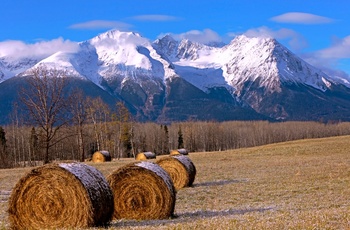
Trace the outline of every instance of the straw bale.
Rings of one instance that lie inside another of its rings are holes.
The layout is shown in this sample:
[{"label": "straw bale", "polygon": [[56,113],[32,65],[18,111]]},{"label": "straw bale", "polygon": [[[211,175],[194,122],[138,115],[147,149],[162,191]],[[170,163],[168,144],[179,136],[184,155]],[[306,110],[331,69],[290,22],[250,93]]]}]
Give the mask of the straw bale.
[{"label": "straw bale", "polygon": [[106,180],[100,171],[91,166],[80,163],[58,163],[41,166],[33,169],[18,181],[13,190],[9,202],[9,220],[12,229],[38,229],[79,228],[106,225],[111,219],[113,212],[113,194]]},{"label": "straw bale", "polygon": [[102,151],[98,151],[93,154],[92,158],[92,162],[98,163],[102,162],[111,161],[111,156],[109,152],[104,150],[100,150]]},{"label": "straw bale", "polygon": [[187,187],[192,185],[195,179],[196,174],[196,170],[195,166],[189,157],[179,154],[178,155],[168,156],[162,158],[155,162],[158,164],[169,174],[174,184],[175,189],[178,190],[182,188]]},{"label": "straw bale", "polygon": [[142,153],[138,153],[135,158],[137,160],[141,161],[149,159],[154,159],[156,158],[156,154],[152,152],[140,152]]},{"label": "straw bale", "polygon": [[176,192],[170,177],[160,166],[154,163],[145,161],[128,164],[112,172],[107,178],[107,180],[111,187],[114,194],[114,210],[113,219],[129,219],[138,220],[165,219],[173,216],[176,197]]},{"label": "straw bale", "polygon": [[181,148],[182,149],[171,150],[170,155],[179,155],[180,154],[184,155],[188,155],[188,153],[187,149]]}]

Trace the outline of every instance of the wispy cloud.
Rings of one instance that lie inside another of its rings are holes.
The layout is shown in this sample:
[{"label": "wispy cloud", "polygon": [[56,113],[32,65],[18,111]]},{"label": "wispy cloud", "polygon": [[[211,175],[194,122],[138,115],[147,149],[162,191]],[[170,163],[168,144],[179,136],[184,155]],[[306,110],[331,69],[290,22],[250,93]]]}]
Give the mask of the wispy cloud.
[{"label": "wispy cloud", "polygon": [[119,21],[98,20],[97,20],[94,20],[90,21],[74,24],[68,27],[74,29],[94,30],[97,29],[111,29],[128,30],[133,27],[131,24],[126,23]]},{"label": "wispy cloud", "polygon": [[169,15],[164,15],[153,14],[149,15],[139,15],[132,17],[128,18],[131,19],[141,21],[159,21],[157,22],[164,21],[174,21],[181,20],[181,18]]},{"label": "wispy cloud", "polygon": [[42,41],[32,44],[28,44],[21,41],[16,40],[12,40],[0,42],[0,57],[8,56],[12,58],[34,57],[35,58],[45,58],[59,51],[68,52],[76,52],[79,48],[78,43],[62,39],[64,38],[58,38],[48,41]]},{"label": "wispy cloud", "polygon": [[343,60],[347,60],[348,59],[340,58],[327,58],[320,56],[318,51],[314,52],[312,52],[301,54],[300,55],[301,58],[310,64],[320,69],[328,75],[334,78],[338,77],[348,79],[350,80],[350,76],[349,73],[339,69],[340,65],[339,65]]},{"label": "wispy cloud", "polygon": [[317,54],[322,57],[325,58],[350,58],[350,35],[342,39],[336,38],[333,39],[333,44],[329,47],[318,51]]},{"label": "wispy cloud", "polygon": [[265,27],[254,28],[247,31],[244,34],[249,37],[269,37],[274,38],[278,40],[287,40],[289,45],[292,50],[297,51],[298,51],[308,46],[308,44],[305,38],[300,34],[295,31],[290,29],[284,28],[277,30],[273,30],[269,28],[264,26]]},{"label": "wispy cloud", "polygon": [[350,55],[350,35],[341,39],[339,38],[333,38],[333,44],[326,48],[313,52],[303,55],[303,58],[308,62],[324,70],[327,74],[337,76],[344,76],[348,75],[350,78],[349,74],[342,71],[336,70],[337,66],[342,66],[349,70],[348,64],[341,64],[344,63],[349,63]]},{"label": "wispy cloud", "polygon": [[317,15],[308,13],[296,12],[290,12],[283,14],[270,18],[271,21],[273,21],[281,23],[303,24],[324,24],[331,23],[335,21],[334,19]]},{"label": "wispy cloud", "polygon": [[302,58],[309,63],[316,67],[321,69],[330,76],[335,77],[339,77],[348,78],[350,82],[350,77],[349,72],[347,73],[344,71],[338,69],[340,68],[349,71],[350,53],[350,35],[343,38],[338,38],[334,37],[332,45],[326,48],[319,50],[311,52],[305,53],[300,54],[301,58]]},{"label": "wispy cloud", "polygon": [[[204,29],[203,31],[197,30],[193,30],[179,34],[167,33],[170,34],[174,39],[179,40],[186,39],[190,40],[194,42],[202,43],[203,44],[207,44],[211,42],[222,42],[222,38],[214,31],[210,29]],[[162,34],[158,36],[163,38],[164,34]]]}]

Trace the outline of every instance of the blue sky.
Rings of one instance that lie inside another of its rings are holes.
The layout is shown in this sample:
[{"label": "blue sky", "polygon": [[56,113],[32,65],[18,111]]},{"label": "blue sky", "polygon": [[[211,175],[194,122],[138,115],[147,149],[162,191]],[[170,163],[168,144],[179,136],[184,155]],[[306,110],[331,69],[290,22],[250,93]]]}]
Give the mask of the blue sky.
[{"label": "blue sky", "polygon": [[71,43],[87,40],[101,33],[111,29],[118,29],[124,31],[134,31],[153,41],[160,36],[169,33],[178,38],[189,38],[203,42],[212,40],[228,42],[241,33],[251,36],[273,36],[292,51],[314,65],[342,71],[350,75],[350,1],[346,0],[247,0],[206,0],[198,1],[178,0],[174,1],[154,0],[101,0],[97,1],[89,0],[62,0],[58,1],[38,0],[27,1],[23,0],[2,0],[0,10],[0,56],[13,53],[46,52],[52,52],[63,47],[69,47]]}]

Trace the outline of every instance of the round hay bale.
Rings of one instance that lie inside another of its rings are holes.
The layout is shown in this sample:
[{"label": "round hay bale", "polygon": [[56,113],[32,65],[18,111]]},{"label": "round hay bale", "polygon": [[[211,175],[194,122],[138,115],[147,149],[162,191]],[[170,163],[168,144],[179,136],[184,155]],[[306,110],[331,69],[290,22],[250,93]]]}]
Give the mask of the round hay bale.
[{"label": "round hay bale", "polygon": [[9,200],[9,220],[12,229],[37,229],[76,228],[80,228],[106,225],[111,219],[113,212],[113,194],[108,183],[100,171],[91,166],[79,163],[63,163],[59,164],[50,164],[38,167],[32,170],[18,181],[13,190]]},{"label": "round hay bale", "polygon": [[186,156],[179,154],[178,155],[168,156],[162,158],[155,162],[159,165],[169,174],[174,184],[175,189],[178,190],[182,188],[190,186],[193,184],[196,174],[196,170],[195,166],[191,160]]},{"label": "round hay bale", "polygon": [[107,151],[101,150],[103,151],[98,151],[93,154],[92,158],[92,162],[97,163],[105,162],[107,161],[111,161],[111,156],[109,152]]},{"label": "round hay bale", "polygon": [[170,177],[160,166],[152,162],[142,161],[128,164],[112,172],[107,178],[107,180],[111,187],[114,194],[114,210],[113,219],[129,219],[138,220],[165,219],[173,216],[176,197],[176,192]]},{"label": "round hay bale", "polygon": [[172,150],[170,153],[170,155],[177,155],[181,154],[184,155],[188,155],[188,151],[185,149],[184,148],[180,149]]},{"label": "round hay bale", "polygon": [[140,152],[142,153],[138,153],[135,158],[137,160],[141,161],[149,159],[154,159],[156,158],[156,154],[152,152]]}]

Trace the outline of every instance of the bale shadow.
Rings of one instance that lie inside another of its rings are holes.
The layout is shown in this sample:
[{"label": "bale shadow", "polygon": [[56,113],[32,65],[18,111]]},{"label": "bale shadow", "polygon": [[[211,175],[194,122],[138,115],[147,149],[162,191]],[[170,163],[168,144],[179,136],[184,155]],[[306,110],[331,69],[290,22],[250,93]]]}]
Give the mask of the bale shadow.
[{"label": "bale shadow", "polygon": [[10,196],[11,192],[11,191],[4,190],[0,190],[0,195],[6,195]]},{"label": "bale shadow", "polygon": [[205,187],[214,186],[225,185],[235,183],[247,182],[249,180],[247,179],[243,179],[237,180],[238,179],[234,180],[228,180],[214,181],[210,182],[196,183],[191,186],[192,187]]},{"label": "bale shadow", "polygon": [[111,227],[131,227],[152,226],[156,226],[170,224],[175,224],[189,222],[193,222],[194,220],[206,218],[219,217],[238,215],[241,215],[252,212],[263,212],[268,211],[274,209],[270,207],[265,208],[261,208],[241,209],[233,209],[218,211],[212,210],[214,211],[201,211],[187,212],[175,214],[172,218],[168,219],[160,220],[146,220],[142,221],[132,220],[120,220],[111,224]]},{"label": "bale shadow", "polygon": [[4,203],[8,202],[9,198],[11,194],[11,191],[8,191],[0,190],[0,203]]}]

